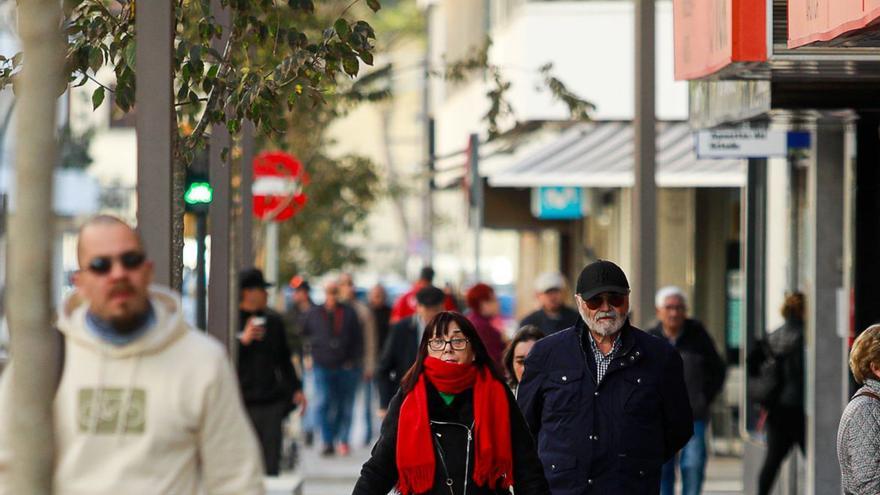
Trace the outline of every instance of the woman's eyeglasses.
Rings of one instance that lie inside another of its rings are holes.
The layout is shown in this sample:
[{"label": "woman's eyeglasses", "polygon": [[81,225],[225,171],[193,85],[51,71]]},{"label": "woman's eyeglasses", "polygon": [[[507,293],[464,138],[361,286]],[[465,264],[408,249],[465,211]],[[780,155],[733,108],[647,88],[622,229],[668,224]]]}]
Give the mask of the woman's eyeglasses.
[{"label": "woman's eyeglasses", "polygon": [[595,310],[601,307],[604,299],[610,306],[619,307],[623,305],[625,301],[625,295],[616,293],[603,293],[584,300],[587,307],[591,310]]},{"label": "woman's eyeglasses", "polygon": [[145,254],[139,251],[129,251],[117,256],[102,256],[94,258],[89,262],[86,268],[93,273],[99,275],[104,275],[111,272],[114,260],[118,260],[122,267],[128,270],[132,270],[141,266],[146,259]]},{"label": "woman's eyeglasses", "polygon": [[440,351],[444,350],[447,344],[451,345],[453,350],[465,350],[469,341],[467,338],[455,338],[448,340],[436,338],[428,339],[428,347],[433,351]]}]

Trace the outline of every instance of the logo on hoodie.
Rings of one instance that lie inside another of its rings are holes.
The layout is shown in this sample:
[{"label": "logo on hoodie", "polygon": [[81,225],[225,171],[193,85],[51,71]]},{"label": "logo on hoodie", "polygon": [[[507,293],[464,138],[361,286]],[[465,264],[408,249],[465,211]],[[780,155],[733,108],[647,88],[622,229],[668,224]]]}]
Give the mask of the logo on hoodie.
[{"label": "logo on hoodie", "polygon": [[146,390],[139,388],[124,389],[120,388],[81,388],[78,393],[78,423],[79,431],[102,435],[123,434],[143,434],[145,429],[146,411]]}]

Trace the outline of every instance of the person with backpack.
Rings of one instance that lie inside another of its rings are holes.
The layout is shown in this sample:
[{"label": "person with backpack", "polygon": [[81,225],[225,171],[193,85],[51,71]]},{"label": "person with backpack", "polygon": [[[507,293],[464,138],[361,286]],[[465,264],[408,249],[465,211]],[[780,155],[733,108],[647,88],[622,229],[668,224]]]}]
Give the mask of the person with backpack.
[{"label": "person with backpack", "polygon": [[863,386],[856,393],[844,411],[840,423],[837,440],[838,459],[840,465],[842,486],[848,495],[867,495],[880,493],[880,413],[880,325],[875,324],[867,328],[854,342],[850,356],[850,367],[856,381]]},{"label": "person with backpack", "polygon": [[747,364],[751,387],[755,389],[750,396],[766,410],[766,422],[767,453],[758,479],[758,495],[769,495],[780,467],[791,448],[797,443],[803,453],[805,449],[804,381],[804,295],[798,291],[786,296],[781,312],[786,322],[766,337],[749,357]]}]

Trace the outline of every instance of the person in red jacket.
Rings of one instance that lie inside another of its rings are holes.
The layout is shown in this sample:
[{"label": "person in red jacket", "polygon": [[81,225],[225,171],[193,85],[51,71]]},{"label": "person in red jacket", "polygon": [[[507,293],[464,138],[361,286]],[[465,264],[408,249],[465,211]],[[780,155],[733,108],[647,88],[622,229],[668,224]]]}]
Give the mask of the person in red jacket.
[{"label": "person in red jacket", "polygon": [[[435,273],[432,267],[426,266],[421,269],[419,278],[414,284],[409,291],[400,296],[393,306],[390,321],[392,324],[409,317],[415,314],[417,305],[416,296],[419,290],[425,287],[431,286]],[[448,311],[458,311],[458,308],[453,299],[448,294],[444,301],[444,309]]]},{"label": "person in red jacket", "polygon": [[496,326],[493,320],[500,314],[500,304],[493,288],[483,283],[478,283],[469,289],[466,294],[466,302],[470,310],[467,315],[468,319],[473,323],[491,358],[501,367],[502,357],[506,343],[502,330]]}]

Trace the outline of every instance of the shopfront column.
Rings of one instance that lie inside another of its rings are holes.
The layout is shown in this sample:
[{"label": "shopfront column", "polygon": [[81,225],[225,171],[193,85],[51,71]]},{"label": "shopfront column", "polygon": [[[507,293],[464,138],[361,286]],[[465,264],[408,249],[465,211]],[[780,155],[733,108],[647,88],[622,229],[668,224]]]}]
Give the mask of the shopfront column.
[{"label": "shopfront column", "polygon": [[840,493],[840,477],[836,451],[837,426],[845,404],[846,391],[842,390],[846,364],[843,351],[846,342],[837,333],[837,293],[843,284],[844,194],[845,128],[842,123],[821,121],[817,124],[815,154],[809,166],[807,185],[807,239],[813,249],[808,249],[804,260],[807,264],[803,286],[807,304],[805,341],[807,346],[805,403],[807,418],[807,466],[807,493],[816,495]]}]

